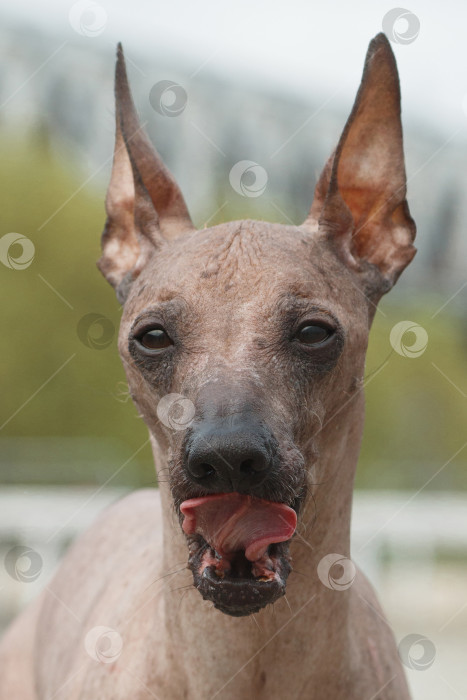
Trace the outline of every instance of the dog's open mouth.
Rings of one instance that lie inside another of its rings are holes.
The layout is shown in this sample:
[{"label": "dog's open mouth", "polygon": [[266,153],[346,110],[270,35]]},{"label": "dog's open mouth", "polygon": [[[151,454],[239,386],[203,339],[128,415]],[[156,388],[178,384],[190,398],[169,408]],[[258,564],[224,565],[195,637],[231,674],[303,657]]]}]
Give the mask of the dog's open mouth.
[{"label": "dog's open mouth", "polygon": [[297,518],[295,510],[286,505],[234,492],[191,499],[183,502],[180,509],[184,517],[182,527],[189,540],[189,566],[193,573],[194,582],[204,599],[212,601],[216,607],[223,612],[235,616],[244,616],[258,611],[267,604],[272,603],[285,593],[286,581],[291,568],[289,563],[288,548],[289,541],[295,531]]}]

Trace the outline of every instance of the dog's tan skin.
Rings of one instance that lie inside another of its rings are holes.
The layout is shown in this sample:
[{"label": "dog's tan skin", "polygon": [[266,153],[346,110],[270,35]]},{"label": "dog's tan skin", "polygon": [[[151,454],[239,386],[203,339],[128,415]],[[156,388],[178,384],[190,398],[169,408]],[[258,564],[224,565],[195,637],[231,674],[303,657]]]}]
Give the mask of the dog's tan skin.
[{"label": "dog's tan skin", "polygon": [[[298,227],[251,221],[234,222],[196,231],[189,218],[182,195],[141,132],[127,87],[122,55],[117,66],[117,138],[113,173],[106,204],[108,216],[100,267],[124,302],[119,344],[132,395],[149,428],[161,489],[136,492],[102,514],[96,524],[72,548],[45,594],[10,627],[1,649],[0,700],[90,699],[233,700],[244,698],[323,700],[402,700],[410,698],[394,640],[369,583],[359,571],[352,586],[339,592],[324,586],[317,574],[318,562],[330,552],[350,557],[349,538],[353,482],[364,420],[363,376],[368,333],[377,302],[412,259],[415,228],[407,207],[397,71],[386,37],[379,35],[370,45],[361,86],[345,130],[318,183],[309,217]],[[299,498],[299,525],[290,545],[292,568],[285,596],[253,616],[234,618],[215,609],[199,595],[186,568],[188,548],[173,501],[204,493],[202,486],[190,483],[184,466],[182,430],[170,430],[159,421],[156,410],[160,398],[171,392],[190,398],[200,416],[208,405],[217,407],[219,417],[255,411],[276,437],[281,466],[275,481],[250,492],[290,504]],[[128,348],[133,325],[139,317],[164,326],[173,342],[153,359]],[[120,633],[124,648],[114,663],[97,663],[85,650],[86,633],[100,624]],[[336,332],[322,345],[307,345],[296,339],[302,322],[330,325]]]}]

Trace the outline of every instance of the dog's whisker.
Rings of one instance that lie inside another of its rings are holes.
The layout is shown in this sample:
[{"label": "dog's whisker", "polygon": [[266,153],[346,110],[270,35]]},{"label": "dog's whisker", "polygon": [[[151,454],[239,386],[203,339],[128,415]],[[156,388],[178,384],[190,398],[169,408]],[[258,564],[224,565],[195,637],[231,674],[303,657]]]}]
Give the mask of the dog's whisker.
[{"label": "dog's whisker", "polygon": [[182,572],[183,571],[188,571],[186,563],[185,565],[175,571],[171,571],[164,574],[159,577],[152,582],[149,587],[154,585],[160,581],[167,578],[172,577]]},{"label": "dog's whisker", "polygon": [[294,567],[293,570],[293,574],[298,574],[300,576],[307,577],[307,575],[302,572],[298,570]]},{"label": "dog's whisker", "polygon": [[261,632],[263,632],[263,630],[260,625],[254,613],[249,617],[251,617],[253,622],[255,623],[257,627],[260,631]]},{"label": "dog's whisker", "polygon": [[284,597],[283,595],[285,602],[286,602],[289,609],[292,615],[293,612],[291,606],[287,597],[288,596],[284,594]]},{"label": "dog's whisker", "polygon": [[172,593],[177,591],[191,589],[195,590],[192,583],[188,584],[186,584],[186,585],[174,588],[170,588],[167,590]]},{"label": "dog's whisker", "polygon": [[[180,597],[178,608],[179,611],[185,597],[188,593],[190,590],[188,587],[182,594]],[[191,590],[196,591],[196,590],[192,585]]]}]

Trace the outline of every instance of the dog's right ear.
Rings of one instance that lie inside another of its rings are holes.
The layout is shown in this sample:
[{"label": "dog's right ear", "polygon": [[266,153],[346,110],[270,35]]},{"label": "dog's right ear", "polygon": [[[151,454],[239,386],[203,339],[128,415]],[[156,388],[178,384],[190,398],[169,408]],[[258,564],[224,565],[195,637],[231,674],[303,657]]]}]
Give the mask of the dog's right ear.
[{"label": "dog's right ear", "polygon": [[114,156],[111,178],[106,198],[107,219],[102,237],[102,255],[98,263],[99,269],[115,289],[120,303],[124,303],[131,284],[157,249],[171,240],[194,230],[183,196],[176,182],[152,146],[139,121],[129,88],[122,46],[118,44],[115,80],[116,116],[116,132]]}]

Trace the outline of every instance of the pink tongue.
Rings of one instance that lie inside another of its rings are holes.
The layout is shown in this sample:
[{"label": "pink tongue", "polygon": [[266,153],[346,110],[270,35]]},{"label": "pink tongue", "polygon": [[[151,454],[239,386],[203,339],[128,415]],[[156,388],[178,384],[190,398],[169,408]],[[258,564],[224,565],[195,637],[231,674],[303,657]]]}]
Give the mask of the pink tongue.
[{"label": "pink tongue", "polygon": [[290,539],[296,528],[297,517],[293,509],[285,505],[237,493],[226,493],[191,499],[184,501],[181,506],[181,511],[184,515],[183,530],[188,535],[196,533],[201,535],[221,557],[244,549],[247,560],[254,562],[261,558],[266,552],[269,545]]}]

